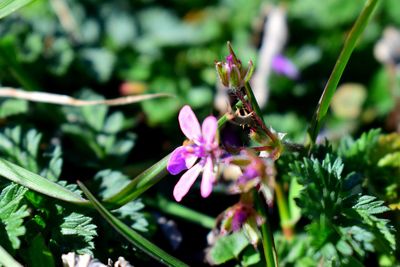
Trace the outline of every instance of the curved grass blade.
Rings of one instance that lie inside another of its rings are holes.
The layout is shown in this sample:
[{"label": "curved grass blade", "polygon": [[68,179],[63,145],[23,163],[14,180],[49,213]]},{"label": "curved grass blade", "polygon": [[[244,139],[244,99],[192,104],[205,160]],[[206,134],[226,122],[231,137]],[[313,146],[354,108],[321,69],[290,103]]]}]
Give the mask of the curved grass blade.
[{"label": "curved grass blade", "polygon": [[0,19],[12,13],[22,7],[33,1],[34,0],[0,0]]},{"label": "curved grass blade", "polygon": [[4,248],[0,246],[0,265],[4,266],[13,267],[24,267],[14,259]]},{"label": "curved grass blade", "polygon": [[175,258],[164,251],[146,239],[141,236],[133,230],[128,226],[112,215],[90,192],[82,183],[78,181],[79,186],[89,200],[108,223],[117,231],[122,235],[135,246],[137,247],[158,261],[169,266],[173,266],[177,267],[184,266],[189,266]]},{"label": "curved grass blade", "polygon": [[32,190],[54,198],[64,201],[84,206],[90,205],[89,202],[78,195],[59,185],[41,176],[27,170],[6,160],[0,158],[0,176],[26,187]]},{"label": "curved grass blade", "polygon": [[166,168],[170,155],[168,155],[162,159],[158,162],[147,169],[136,177],[126,186],[122,190],[116,194],[104,200],[105,203],[118,206],[122,206],[140,196],[144,192],[157,183],[164,177],[168,174]]},{"label": "curved grass blade", "polygon": [[342,50],[339,56],[332,72],[326,85],[319,101],[315,112],[308,130],[309,145],[312,146],[315,142],[321,126],[322,121],[325,117],[338,84],[341,77],[352,53],[355,47],[356,43],[360,36],[363,32],[379,0],[368,0],[352,28],[346,39]]}]

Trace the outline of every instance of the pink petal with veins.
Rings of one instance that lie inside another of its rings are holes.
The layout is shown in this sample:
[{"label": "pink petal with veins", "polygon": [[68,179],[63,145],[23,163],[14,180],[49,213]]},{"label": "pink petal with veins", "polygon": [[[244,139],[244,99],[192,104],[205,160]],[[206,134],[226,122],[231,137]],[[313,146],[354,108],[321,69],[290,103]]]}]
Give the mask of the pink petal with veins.
[{"label": "pink petal with veins", "polygon": [[209,116],[203,121],[202,128],[202,134],[206,144],[211,144],[214,142],[218,126],[217,119],[213,116]]},{"label": "pink petal with veins", "polygon": [[176,201],[180,202],[182,199],[188,192],[195,181],[196,179],[199,175],[202,169],[202,166],[198,163],[191,168],[185,173],[182,176],[178,182],[175,186],[173,191],[173,195]]},{"label": "pink petal with veins", "polygon": [[201,196],[204,198],[208,197],[211,193],[212,192],[213,184],[216,178],[216,176],[213,169],[213,165],[212,158],[210,157],[208,157],[206,163],[204,167],[202,179],[201,184]]},{"label": "pink petal with veins", "polygon": [[190,106],[186,105],[180,110],[180,112],[178,118],[181,130],[189,140],[198,140],[201,136],[200,124],[199,123],[196,116]]}]

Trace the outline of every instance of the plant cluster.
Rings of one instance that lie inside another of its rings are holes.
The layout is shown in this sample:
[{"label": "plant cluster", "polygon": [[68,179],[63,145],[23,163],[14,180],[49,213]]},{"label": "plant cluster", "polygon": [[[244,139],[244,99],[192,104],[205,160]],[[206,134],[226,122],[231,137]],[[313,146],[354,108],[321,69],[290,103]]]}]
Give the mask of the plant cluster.
[{"label": "plant cluster", "polygon": [[[200,1],[157,1],[39,0],[5,0],[0,5],[0,266],[159,266],[340,266],[400,266],[398,244],[400,240],[400,165],[399,50],[400,34],[399,5],[396,0],[387,0],[378,4],[379,0],[327,0],[317,5],[311,0],[270,1],[222,0],[205,4]],[[213,61],[227,52],[223,45],[230,39],[239,53],[235,54],[230,42],[225,60]],[[314,95],[325,81],[326,85],[318,104]],[[334,64],[341,45],[344,45],[328,80],[327,74]],[[252,59],[245,65],[239,57]],[[219,114],[211,112],[212,103]],[[372,49],[381,66],[372,57]],[[288,40],[288,25],[292,34]]]}]

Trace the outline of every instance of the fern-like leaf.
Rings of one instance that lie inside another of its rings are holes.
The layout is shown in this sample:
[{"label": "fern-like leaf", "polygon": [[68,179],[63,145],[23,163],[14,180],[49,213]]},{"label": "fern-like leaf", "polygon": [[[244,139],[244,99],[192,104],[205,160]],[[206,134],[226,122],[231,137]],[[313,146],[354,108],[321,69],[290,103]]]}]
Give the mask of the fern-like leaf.
[{"label": "fern-like leaf", "polygon": [[27,190],[27,189],[23,187],[16,184],[10,184],[1,191],[0,198],[0,219],[5,228],[6,234],[7,232],[8,239],[11,244],[13,249],[18,249],[20,246],[20,242],[19,237],[25,234],[26,230],[24,224],[23,226],[23,221],[25,217],[29,216],[29,214],[27,206],[22,204],[22,201]]},{"label": "fern-like leaf", "polygon": [[392,251],[395,250],[395,239],[392,226],[389,225],[389,220],[377,217],[376,215],[389,211],[389,208],[385,206],[383,201],[376,200],[376,197],[370,196],[361,196],[353,208],[360,216],[362,218],[362,222],[366,225],[369,230],[373,232],[377,239],[380,245],[385,245],[385,247],[389,246]]},{"label": "fern-like leaf", "polygon": [[76,247],[69,248],[80,254],[91,254],[94,247],[93,239],[97,234],[96,230],[97,226],[92,223],[92,218],[76,212],[73,212],[67,216],[63,217],[63,222],[60,226],[60,231],[62,235],[62,239],[63,243],[70,239],[74,241],[72,245]]}]

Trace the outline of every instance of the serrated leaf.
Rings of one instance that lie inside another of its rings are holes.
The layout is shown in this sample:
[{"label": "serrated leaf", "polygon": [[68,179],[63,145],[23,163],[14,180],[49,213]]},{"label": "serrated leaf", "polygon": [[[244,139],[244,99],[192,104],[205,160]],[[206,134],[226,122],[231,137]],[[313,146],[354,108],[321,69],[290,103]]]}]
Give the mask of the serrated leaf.
[{"label": "serrated leaf", "polygon": [[92,223],[92,218],[79,213],[74,212],[63,218],[63,222],[60,226],[60,231],[64,238],[68,238],[68,236],[73,236],[74,240],[79,236],[83,242],[79,242],[79,247],[77,247],[75,251],[80,254],[92,254],[92,250],[94,249],[93,237],[97,235],[96,231],[97,227],[96,225]]},{"label": "serrated leaf", "polygon": [[27,189],[16,184],[10,184],[1,191],[0,198],[0,218],[1,222],[5,225],[5,229],[7,232],[8,237],[11,242],[13,248],[17,250],[20,246],[19,236],[24,235],[26,230],[23,224],[23,219],[29,215],[28,209],[26,205],[21,205],[25,192],[26,194]]},{"label": "serrated leaf", "polygon": [[18,126],[13,128],[5,128],[0,134],[0,152],[4,158],[11,160],[17,164],[31,171],[36,173],[39,171],[39,167],[37,163],[37,158],[39,145],[41,138],[41,134],[35,130],[31,129],[25,133],[22,132],[21,127]]},{"label": "serrated leaf", "polygon": [[363,133],[359,139],[355,140],[348,137],[343,139],[340,144],[338,151],[338,154],[344,158],[356,160],[364,159],[369,156],[369,154],[376,145],[378,141],[380,133],[380,129],[373,129],[366,133]]},{"label": "serrated leaf", "polygon": [[[298,203],[302,209],[302,213],[314,220],[307,230],[313,238],[312,244],[316,251],[323,247],[324,257],[335,259],[340,258],[340,264],[347,266],[347,262],[351,262],[354,253],[362,257],[366,255],[365,251],[374,251],[378,249],[393,250],[395,246],[395,239],[387,220],[374,216],[389,210],[380,199],[376,201],[376,197],[359,194],[361,180],[358,175],[352,174],[342,177],[344,166],[340,158],[332,160],[332,156],[328,154],[322,162],[316,159],[304,159],[301,163],[297,161],[291,165],[292,173],[304,187],[298,199]],[[376,137],[372,134],[363,137],[353,149],[355,155],[366,150],[368,145],[365,141]],[[350,245],[354,252],[350,251],[346,245]],[[333,254],[332,248],[337,250],[337,254]],[[333,227],[337,231],[332,231]]]},{"label": "serrated leaf", "polygon": [[59,179],[62,169],[63,162],[61,148],[58,146],[52,147],[52,151],[50,151],[44,154],[44,157],[50,158],[50,160],[48,166],[44,168],[41,172],[41,176],[45,177],[51,181],[56,181]]},{"label": "serrated leaf", "polygon": [[130,181],[129,177],[125,175],[118,171],[115,171],[107,169],[108,170],[103,170],[99,172],[95,175],[94,180],[100,184],[99,186],[100,188],[99,195],[103,198],[107,198],[119,192],[120,189],[127,185]]},{"label": "serrated leaf", "polygon": [[[120,189],[129,184],[130,180],[127,176],[117,171],[108,170],[104,170],[97,173],[94,179],[100,183],[100,191],[99,193],[102,198],[107,198],[119,192]],[[147,220],[143,214],[139,211],[144,208],[144,204],[139,200],[134,201],[130,202],[115,210],[113,212],[118,218],[123,220],[127,223],[130,223],[132,228],[141,231],[147,231],[148,224]]]},{"label": "serrated leaf", "polygon": [[388,154],[382,158],[378,161],[378,166],[381,167],[400,167],[400,152],[396,152]]},{"label": "serrated leaf", "polygon": [[370,196],[362,196],[353,207],[357,213],[361,216],[363,222],[369,226],[371,231],[374,233],[376,238],[378,238],[381,244],[386,244],[391,250],[395,250],[396,242],[395,237],[393,233],[393,227],[389,226],[389,220],[376,217],[375,215],[383,213],[391,209],[385,206],[383,201],[376,200],[376,197]]}]

